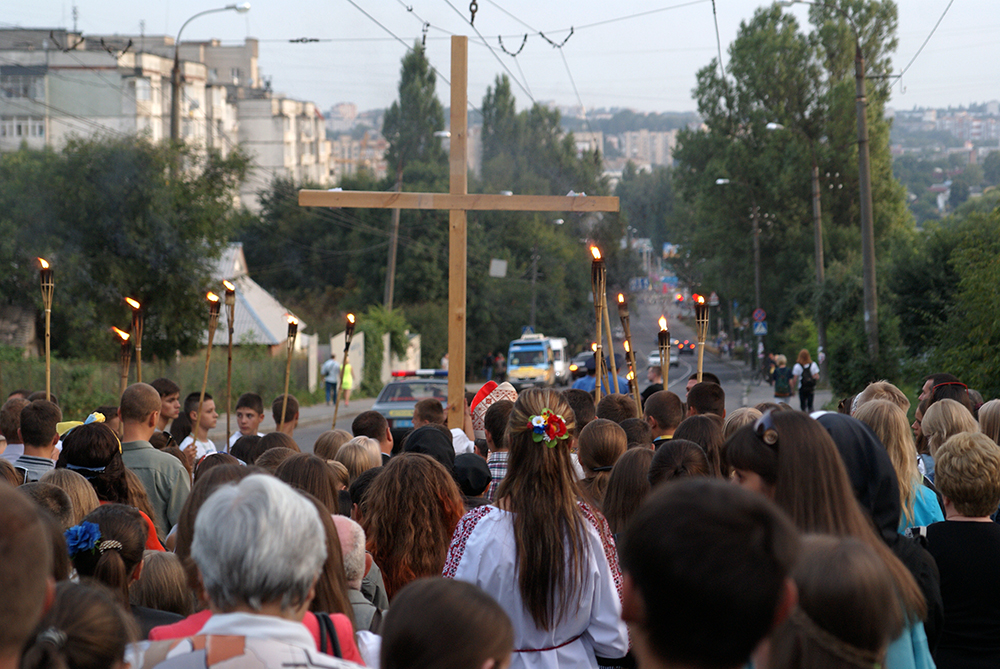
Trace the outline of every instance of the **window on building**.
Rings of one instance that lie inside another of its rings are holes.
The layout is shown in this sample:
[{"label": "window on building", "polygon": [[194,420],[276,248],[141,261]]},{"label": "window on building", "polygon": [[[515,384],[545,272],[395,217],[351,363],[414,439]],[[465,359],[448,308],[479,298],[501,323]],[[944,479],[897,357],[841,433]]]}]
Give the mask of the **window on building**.
[{"label": "window on building", "polygon": [[230,76],[234,84],[239,84],[242,77],[242,73],[240,68],[234,67],[231,70]]},{"label": "window on building", "polygon": [[136,101],[147,101],[151,100],[152,94],[150,79],[138,78],[135,81]]},{"label": "window on building", "polygon": [[0,137],[14,137],[14,119],[11,117],[2,117],[0,120]]},{"label": "window on building", "polygon": [[39,76],[25,75],[4,75],[0,77],[0,95],[6,98],[21,98],[40,99],[44,98],[44,89],[43,78]]}]

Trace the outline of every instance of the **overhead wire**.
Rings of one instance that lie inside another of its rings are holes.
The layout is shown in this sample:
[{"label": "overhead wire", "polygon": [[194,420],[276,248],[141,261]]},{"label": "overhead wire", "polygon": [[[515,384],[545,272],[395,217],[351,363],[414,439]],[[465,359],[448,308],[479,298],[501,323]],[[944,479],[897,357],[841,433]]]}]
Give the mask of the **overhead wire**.
[{"label": "overhead wire", "polygon": [[572,87],[583,115],[583,119],[589,133],[593,136],[593,131],[586,113],[586,108],[583,102],[564,51],[563,48],[569,39],[574,33],[574,28],[571,27],[567,36],[561,43],[556,43],[545,35],[542,31],[538,31],[530,25],[502,7],[493,0],[486,0],[492,5],[517,22],[530,30],[537,32],[538,35],[559,51],[563,63]]},{"label": "overhead wire", "polygon": [[[101,131],[121,137],[131,137],[129,133],[122,132],[85,117],[77,115],[37,99],[30,98],[31,102],[49,109],[69,118],[72,118],[87,126],[91,127],[98,131]],[[11,99],[6,99],[5,103],[19,108],[30,114],[34,111],[30,107],[26,107],[15,102]]]},{"label": "overhead wire", "polygon": [[[353,0],[345,0],[350,4],[360,11],[363,14],[404,46],[408,52],[413,51],[413,47],[411,46],[368,12],[361,7]],[[450,81],[438,70],[434,66],[429,64],[429,66],[444,82],[450,86]]]},{"label": "overhead wire", "polygon": [[496,53],[471,20],[466,19],[464,15],[455,7],[450,0],[444,0],[446,4],[450,7],[464,20],[469,24],[483,43],[486,45],[490,52],[497,61],[515,82],[520,87],[533,103],[537,102],[525,86],[513,73],[510,69]]},{"label": "overhead wire", "polygon": [[911,59],[903,69],[898,76],[902,77],[910,67],[920,54],[931,38],[934,34],[955,1],[951,0],[948,4],[930,32],[924,41]]},{"label": "overhead wire", "polygon": [[[353,0],[345,0],[390,35],[397,41],[404,45],[408,52],[413,52],[413,47],[408,44],[387,27],[368,12],[361,7]],[[450,80],[441,73],[438,69],[428,62],[428,65],[443,82],[449,86],[451,85]],[[467,100],[468,106],[475,111],[479,112],[478,108],[473,105],[472,102]]]},{"label": "overhead wire", "polygon": [[[576,30],[581,30],[600,26],[621,21],[632,19],[681,8],[702,4],[713,1],[714,0],[693,0],[683,3],[659,8],[628,15],[586,24],[575,26]],[[558,30],[550,31],[550,33],[557,32],[562,32],[569,29]]]},{"label": "overhead wire", "polygon": [[712,4],[713,19],[717,41],[717,45],[719,60],[719,65],[721,73],[721,78],[724,83],[726,78],[721,47],[721,39],[719,30],[715,0],[711,0]]}]

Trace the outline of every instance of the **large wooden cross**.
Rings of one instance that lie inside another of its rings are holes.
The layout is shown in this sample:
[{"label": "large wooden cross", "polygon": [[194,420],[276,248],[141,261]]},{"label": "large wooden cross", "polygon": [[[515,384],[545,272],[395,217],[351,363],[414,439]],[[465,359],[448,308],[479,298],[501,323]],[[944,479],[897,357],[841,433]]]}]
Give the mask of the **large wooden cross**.
[{"label": "large wooden cross", "polygon": [[462,428],[465,386],[467,275],[467,238],[466,211],[534,211],[579,212],[619,211],[618,197],[572,196],[518,196],[495,194],[467,194],[467,95],[468,37],[453,35],[451,43],[450,193],[339,191],[301,190],[299,194],[299,206],[354,208],[425,209],[449,210],[449,345],[448,422],[450,427]]}]

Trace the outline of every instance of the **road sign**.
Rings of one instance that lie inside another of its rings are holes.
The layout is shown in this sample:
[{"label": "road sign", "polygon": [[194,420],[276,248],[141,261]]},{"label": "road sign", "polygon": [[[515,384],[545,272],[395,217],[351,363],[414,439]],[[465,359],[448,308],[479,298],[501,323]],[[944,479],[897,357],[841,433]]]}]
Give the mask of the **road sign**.
[{"label": "road sign", "polygon": [[766,313],[762,308],[757,308],[752,312],[752,317],[755,322],[761,322],[765,321],[766,317]]},{"label": "road sign", "polygon": [[720,300],[719,302],[719,297],[716,292],[713,291],[709,297],[708,303],[710,307],[715,307],[719,306]]},{"label": "road sign", "polygon": [[768,331],[767,322],[765,321],[758,321],[753,324],[753,334],[756,336],[762,336],[766,335]]}]

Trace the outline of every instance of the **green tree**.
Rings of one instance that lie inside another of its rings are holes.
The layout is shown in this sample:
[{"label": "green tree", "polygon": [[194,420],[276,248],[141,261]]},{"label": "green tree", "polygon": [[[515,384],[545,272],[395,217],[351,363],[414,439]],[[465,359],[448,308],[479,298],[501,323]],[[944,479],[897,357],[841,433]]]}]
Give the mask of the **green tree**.
[{"label": "green tree", "polygon": [[115,345],[107,332],[110,325],[127,326],[131,314],[122,301],[126,295],[139,299],[145,306],[144,348],[147,355],[169,356],[197,348],[206,324],[204,293],[209,286],[212,264],[230,237],[237,211],[233,203],[249,161],[239,150],[224,158],[212,151],[203,156],[187,152],[182,155],[189,169],[175,179],[170,176],[176,150],[135,137],[111,140],[71,140],[61,152],[23,150],[0,155],[0,228],[12,233],[17,244],[0,244],[4,266],[14,268],[2,289],[10,301],[28,305],[40,304],[33,256],[47,257],[56,269],[56,287],[52,318],[52,347],[55,354],[66,357],[112,357]]},{"label": "green tree", "polygon": [[436,75],[431,68],[422,46],[418,43],[404,56],[400,74],[399,97],[386,112],[383,125],[383,134],[389,143],[386,159],[394,181],[399,169],[420,171],[423,179],[439,177],[447,170],[446,158],[441,145],[441,140],[433,133],[444,130],[444,115],[442,106],[435,93]]},{"label": "green tree", "polygon": [[950,257],[950,264],[958,279],[954,299],[948,304],[948,319],[938,332],[938,347],[933,358],[939,369],[947,369],[957,375],[971,387],[978,389],[986,397],[1000,396],[1000,360],[996,353],[1000,345],[1000,293],[995,289],[1000,279],[1000,209],[995,209],[990,215],[975,213],[965,221],[957,243]]},{"label": "green tree", "polygon": [[[691,215],[680,218],[678,240],[686,247],[682,259],[689,276],[716,290],[724,300],[735,298],[742,304],[753,304],[752,228],[755,215],[760,225],[762,303],[769,315],[771,341],[792,324],[802,303],[851,322],[830,328],[831,366],[841,365],[850,370],[844,381],[868,374],[889,374],[891,360],[883,370],[864,370],[847,357],[857,348],[852,341],[836,347],[833,336],[864,337],[857,308],[843,299],[854,292],[838,278],[860,275],[860,244],[853,64],[854,34],[838,13],[815,7],[811,10],[812,31],[803,33],[794,17],[773,6],[759,9],[740,29],[729,49],[728,77],[723,80],[716,61],[699,72],[695,94],[707,131],[680,131],[673,182]],[[911,227],[903,189],[893,178],[888,150],[888,125],[882,117],[887,91],[877,85],[870,87],[868,112],[877,255],[885,258],[897,237],[906,235]],[[895,46],[896,9],[894,3],[865,0],[841,0],[835,3],[855,19],[870,74],[889,70],[888,55]],[[816,163],[822,176],[823,233],[828,280],[822,293],[815,289],[810,171]],[[893,328],[888,326],[882,350],[895,350]],[[773,121],[785,129],[767,129]]]},{"label": "green tree", "polygon": [[983,163],[983,173],[986,183],[993,186],[1000,185],[1000,151],[993,151],[987,155]]},{"label": "green tree", "polygon": [[[618,246],[624,232],[619,215],[582,215],[568,213],[480,212],[470,216],[469,239],[469,338],[468,359],[471,369],[478,369],[478,362],[488,351],[504,349],[530,321],[533,275],[537,310],[536,331],[567,338],[577,347],[589,339],[594,310],[587,301],[590,292],[588,251],[581,239],[596,240],[609,258],[609,287],[620,285],[633,275],[634,269]],[[483,99],[483,165],[481,179],[470,184],[475,192],[513,191],[518,194],[563,195],[570,191],[603,194],[608,191],[600,176],[600,157],[597,153],[577,151],[572,134],[564,132],[558,112],[536,105],[517,113],[508,78],[499,75]],[[491,257],[508,261],[507,278],[488,277],[487,272]]]},{"label": "green tree", "polygon": [[950,209],[955,209],[968,200],[969,196],[970,186],[968,181],[960,175],[953,178],[950,188],[949,205]]},{"label": "green tree", "polygon": [[628,224],[638,230],[637,236],[652,238],[654,249],[661,248],[663,243],[675,241],[671,238],[672,219],[674,212],[674,192],[670,172],[666,167],[658,166],[649,171],[638,171],[630,160],[626,166],[614,193],[620,198],[621,208]]}]

